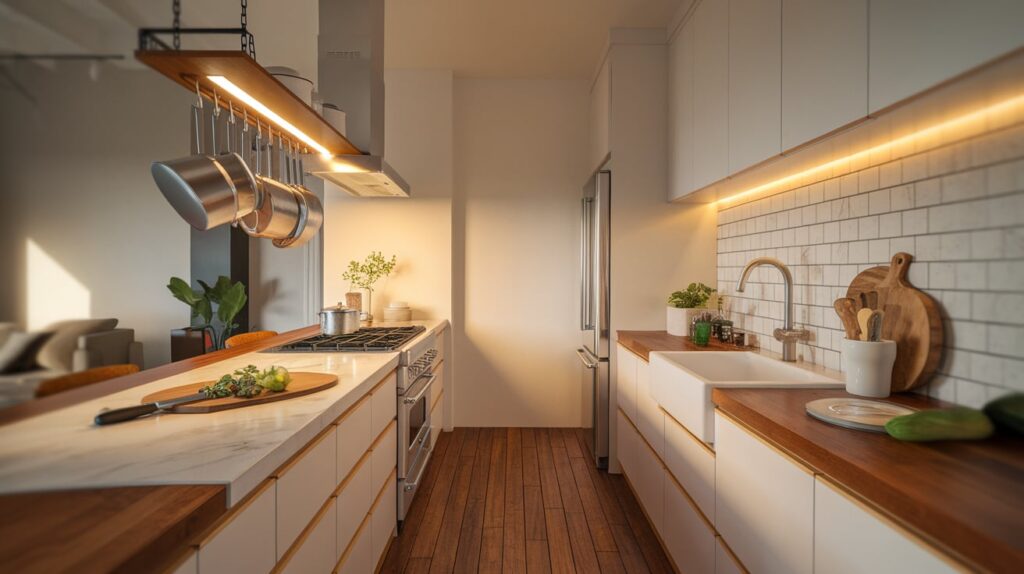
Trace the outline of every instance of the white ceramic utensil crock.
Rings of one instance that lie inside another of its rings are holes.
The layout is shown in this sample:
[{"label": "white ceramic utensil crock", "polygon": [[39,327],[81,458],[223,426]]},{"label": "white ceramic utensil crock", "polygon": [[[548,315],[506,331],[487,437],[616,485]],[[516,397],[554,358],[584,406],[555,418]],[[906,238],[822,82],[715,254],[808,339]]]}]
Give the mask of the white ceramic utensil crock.
[{"label": "white ceramic utensil crock", "polygon": [[897,350],[896,341],[886,340],[873,342],[846,339],[842,340],[842,363],[846,378],[846,391],[854,395],[878,398],[890,396],[891,388],[892,372]]}]

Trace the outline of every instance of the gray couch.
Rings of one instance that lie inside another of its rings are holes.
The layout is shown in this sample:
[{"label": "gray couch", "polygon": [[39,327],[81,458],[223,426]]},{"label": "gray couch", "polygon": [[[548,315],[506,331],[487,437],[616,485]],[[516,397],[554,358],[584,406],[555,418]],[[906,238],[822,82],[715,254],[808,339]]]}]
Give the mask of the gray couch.
[{"label": "gray couch", "polygon": [[[42,330],[55,333],[39,351],[40,368],[26,372],[0,375],[0,409],[34,398],[36,389],[42,381],[66,374],[106,365],[131,363],[143,368],[143,347],[141,342],[134,341],[134,329],[116,328],[117,319],[83,320],[61,321]],[[12,323],[0,323],[0,347],[4,344],[8,336],[18,328]]]}]

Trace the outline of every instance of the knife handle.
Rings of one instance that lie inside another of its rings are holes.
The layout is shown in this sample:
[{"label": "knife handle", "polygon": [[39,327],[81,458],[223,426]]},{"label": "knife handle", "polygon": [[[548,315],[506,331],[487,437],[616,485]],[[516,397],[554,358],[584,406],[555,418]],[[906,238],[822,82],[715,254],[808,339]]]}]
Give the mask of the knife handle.
[{"label": "knife handle", "polygon": [[160,410],[156,403],[147,403],[140,405],[110,410],[100,413],[95,417],[94,422],[97,425],[103,425],[110,424],[132,420],[139,417],[147,415]]}]

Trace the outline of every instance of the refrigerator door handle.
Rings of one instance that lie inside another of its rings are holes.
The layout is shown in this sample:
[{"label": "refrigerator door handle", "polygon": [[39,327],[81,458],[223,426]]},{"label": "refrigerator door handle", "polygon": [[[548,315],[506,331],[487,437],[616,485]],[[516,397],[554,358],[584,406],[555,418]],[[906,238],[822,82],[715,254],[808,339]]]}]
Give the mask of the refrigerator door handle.
[{"label": "refrigerator door handle", "polygon": [[596,369],[599,365],[599,360],[596,361],[591,358],[589,353],[583,348],[578,348],[576,352],[584,366],[589,369]]},{"label": "refrigerator door handle", "polygon": [[592,300],[593,292],[591,271],[593,254],[592,249],[593,236],[592,231],[592,198],[583,198],[581,213],[581,247],[580,252],[581,280],[581,299],[580,321],[581,331],[593,330],[593,304]]}]

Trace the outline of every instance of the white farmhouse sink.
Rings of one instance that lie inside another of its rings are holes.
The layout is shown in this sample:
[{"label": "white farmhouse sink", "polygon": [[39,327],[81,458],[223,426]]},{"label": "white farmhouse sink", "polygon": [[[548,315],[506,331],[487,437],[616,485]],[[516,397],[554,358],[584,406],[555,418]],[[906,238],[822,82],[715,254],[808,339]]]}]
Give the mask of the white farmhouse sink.
[{"label": "white farmhouse sink", "polygon": [[839,388],[844,386],[843,382],[782,361],[750,352],[650,352],[650,386],[653,397],[663,408],[698,438],[707,443],[714,443],[714,407],[711,397],[713,387],[808,388]]}]

